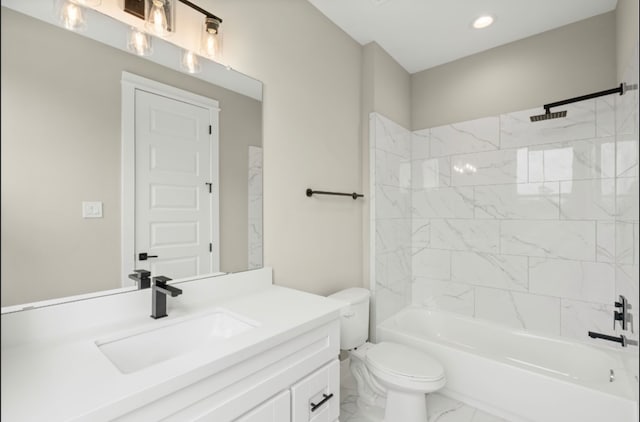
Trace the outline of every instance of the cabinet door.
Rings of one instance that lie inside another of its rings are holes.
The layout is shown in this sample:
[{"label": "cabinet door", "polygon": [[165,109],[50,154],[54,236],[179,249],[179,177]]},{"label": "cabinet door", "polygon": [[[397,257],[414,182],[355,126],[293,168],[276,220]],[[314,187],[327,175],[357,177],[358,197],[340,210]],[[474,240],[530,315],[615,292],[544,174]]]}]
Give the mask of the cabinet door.
[{"label": "cabinet door", "polygon": [[290,394],[289,390],[286,390],[253,409],[235,420],[237,422],[290,422]]},{"label": "cabinet door", "polygon": [[338,419],[340,407],[340,399],[339,395],[340,389],[339,383],[340,375],[338,358],[298,382],[291,387],[292,418],[292,422],[332,422]]}]

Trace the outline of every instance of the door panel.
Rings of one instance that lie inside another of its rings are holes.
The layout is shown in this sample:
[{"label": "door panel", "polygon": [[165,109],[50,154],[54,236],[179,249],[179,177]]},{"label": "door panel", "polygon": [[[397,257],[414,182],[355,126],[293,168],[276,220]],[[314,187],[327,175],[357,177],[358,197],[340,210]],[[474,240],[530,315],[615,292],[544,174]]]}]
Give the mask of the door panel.
[{"label": "door panel", "polygon": [[[211,183],[211,159],[210,114],[207,108],[136,89],[135,95],[135,111],[136,199],[135,209],[136,245],[136,268],[150,269],[153,275],[162,275],[172,278],[187,277],[214,271],[210,249],[212,238],[211,196],[207,183]],[[142,252],[158,257],[139,262],[138,254]]]}]

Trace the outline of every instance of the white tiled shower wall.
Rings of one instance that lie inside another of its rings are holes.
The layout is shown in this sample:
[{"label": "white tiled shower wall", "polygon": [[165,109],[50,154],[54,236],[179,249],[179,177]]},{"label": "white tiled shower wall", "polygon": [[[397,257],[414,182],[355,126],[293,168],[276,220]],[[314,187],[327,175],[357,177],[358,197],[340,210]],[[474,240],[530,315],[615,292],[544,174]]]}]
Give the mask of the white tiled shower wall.
[{"label": "white tiled shower wall", "polygon": [[[542,107],[412,132],[373,112],[370,121],[373,202],[371,226],[375,228],[374,304],[377,324],[408,304],[442,309],[515,327],[586,340],[588,330],[618,335],[612,328],[613,304],[619,293],[628,297],[637,311],[638,285],[638,89],[621,96],[612,95],[556,108],[568,110],[566,118],[531,123],[529,116],[545,112]],[[637,51],[630,62],[627,83],[637,83]]]}]

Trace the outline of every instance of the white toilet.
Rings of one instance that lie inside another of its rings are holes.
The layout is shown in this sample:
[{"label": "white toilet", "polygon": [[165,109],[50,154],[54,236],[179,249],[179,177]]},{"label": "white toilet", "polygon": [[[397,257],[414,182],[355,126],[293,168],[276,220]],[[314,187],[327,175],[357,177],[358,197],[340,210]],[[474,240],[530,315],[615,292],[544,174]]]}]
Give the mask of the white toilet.
[{"label": "white toilet", "polygon": [[338,292],[328,297],[346,303],[341,313],[341,349],[350,353],[350,368],[356,380],[359,398],[358,406],[364,410],[380,407],[384,407],[384,422],[427,422],[426,401],[426,394],[441,389],[446,383],[444,369],[438,361],[423,352],[401,344],[386,342],[375,344],[367,343],[369,324],[369,290],[362,288],[350,288]]}]

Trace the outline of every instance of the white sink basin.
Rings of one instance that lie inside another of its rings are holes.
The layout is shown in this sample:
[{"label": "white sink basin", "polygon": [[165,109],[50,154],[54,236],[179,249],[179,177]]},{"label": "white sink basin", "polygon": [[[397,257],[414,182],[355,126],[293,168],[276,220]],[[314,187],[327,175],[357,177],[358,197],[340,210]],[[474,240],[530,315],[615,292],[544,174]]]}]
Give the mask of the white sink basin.
[{"label": "white sink basin", "polygon": [[[195,350],[206,345],[224,341],[229,338],[245,332],[257,326],[257,323],[231,313],[225,310],[219,309],[213,312],[194,317],[187,317],[169,322],[157,327],[130,332],[105,339],[96,341],[96,344],[102,353],[124,374],[131,373],[150,366]],[[157,321],[161,324],[165,321]]]}]

